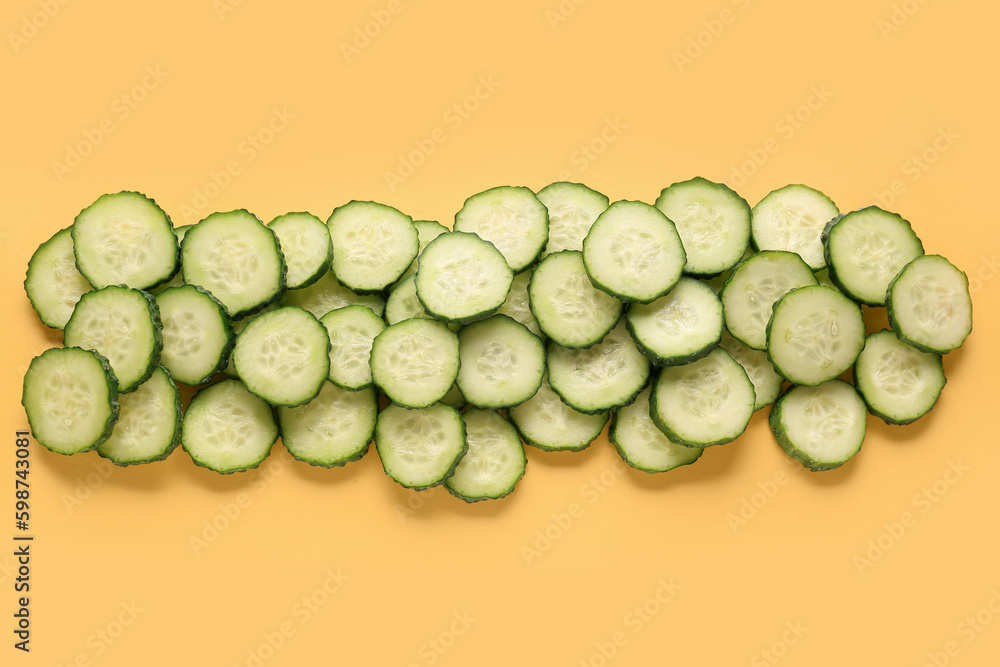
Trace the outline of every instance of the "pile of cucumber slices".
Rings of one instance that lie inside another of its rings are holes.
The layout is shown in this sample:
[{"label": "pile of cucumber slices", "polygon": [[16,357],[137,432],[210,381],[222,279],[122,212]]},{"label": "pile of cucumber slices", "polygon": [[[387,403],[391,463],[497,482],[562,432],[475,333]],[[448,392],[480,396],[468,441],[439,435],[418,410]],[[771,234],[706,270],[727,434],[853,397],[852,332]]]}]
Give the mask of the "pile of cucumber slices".
[{"label": "pile of cucumber slices", "polygon": [[[196,224],[177,228],[154,201],[136,191],[103,195],[36,250],[29,263],[24,289],[43,323],[64,332],[64,344],[33,359],[24,378],[22,402],[36,440],[58,454],[95,450],[120,466],[162,460],[180,444],[195,463],[224,474],[255,468],[279,438],[294,458],[318,466],[341,466],[362,457],[373,440],[386,473],[402,486],[423,489],[441,484],[466,501],[493,499],[509,494],[526,470],[524,443],[548,451],[585,449],[610,425],[609,438],[626,463],[645,472],[662,472],[695,462],[707,446],[729,443],[743,433],[755,411],[771,404],[770,426],[781,449],[811,470],[835,469],[860,451],[869,412],[890,424],[909,424],[932,409],[945,383],[942,355],[961,346],[973,326],[967,276],[941,256],[928,254],[906,219],[874,206],[843,214],[825,194],[804,185],[782,186],[752,207],[729,187],[696,177],[665,188],[654,204],[610,199],[584,185],[557,181],[539,191],[503,185],[469,197],[452,226],[413,219],[388,205],[354,200],[335,209],[326,222],[308,213],[288,213],[265,224],[247,210],[213,213]],[[886,307],[891,328],[867,335],[863,308]],[[183,411],[178,384],[200,387]]]}]

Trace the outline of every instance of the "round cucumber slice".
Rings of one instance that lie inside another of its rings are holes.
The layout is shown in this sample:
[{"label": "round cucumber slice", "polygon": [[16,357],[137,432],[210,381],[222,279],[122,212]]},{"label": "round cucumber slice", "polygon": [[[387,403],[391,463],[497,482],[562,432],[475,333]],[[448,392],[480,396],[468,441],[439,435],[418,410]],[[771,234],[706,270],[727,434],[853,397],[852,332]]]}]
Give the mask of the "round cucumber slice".
[{"label": "round cucumber slice", "polygon": [[669,293],[648,304],[630,304],[626,316],[626,322],[636,344],[650,359],[655,365],[661,366],[685,364],[707,355],[719,342],[723,327],[723,310],[721,302],[712,289],[701,281],[683,276]]},{"label": "round cucumber slice", "polygon": [[393,402],[411,408],[421,408],[430,406],[439,401],[449,392],[457,378],[460,360],[458,336],[444,324],[436,321],[415,318],[406,320],[388,327],[375,338],[372,345],[370,361],[373,380]]},{"label": "round cucumber slice", "polygon": [[378,415],[374,437],[377,449],[386,474],[402,486],[421,490],[442,484],[452,474],[467,450],[464,421],[456,410],[442,403],[438,403],[421,409],[407,409],[394,404],[389,405]]},{"label": "round cucumber slice", "polygon": [[278,406],[277,413],[283,443],[293,457],[315,466],[326,467],[338,467],[359,459],[366,453],[373,436],[378,411],[377,392],[372,388],[349,392],[327,381],[323,386],[317,397],[305,404],[295,407]]},{"label": "round cucumber slice", "polygon": [[842,466],[860,450],[866,433],[866,416],[865,403],[851,385],[838,378],[814,387],[794,386],[784,393],[773,406],[769,419],[770,425],[780,447],[791,457],[811,471],[826,471]]},{"label": "round cucumber slice", "polygon": [[589,446],[601,433],[608,422],[610,413],[606,411],[593,414],[584,414],[567,405],[551,387],[545,378],[534,396],[509,410],[510,417],[524,441],[528,444],[544,451],[581,451]]},{"label": "round cucumber slice", "polygon": [[419,246],[417,232],[410,217],[390,206],[370,201],[351,201],[333,211],[327,223],[333,247],[332,266],[337,279],[348,288],[360,294],[368,294],[380,292],[399,280],[417,256]]},{"label": "round cucumber slice", "polygon": [[517,186],[499,186],[469,197],[455,217],[454,231],[472,233],[489,242],[498,249],[514,273],[525,270],[536,261],[548,239],[548,215],[545,207],[529,188]]},{"label": "round cucumber slice", "polygon": [[548,242],[541,256],[543,258],[552,253],[565,250],[582,251],[584,239],[598,216],[608,208],[610,202],[608,197],[582,184],[566,182],[554,182],[538,192],[537,197],[544,205],[548,213],[549,223]]},{"label": "round cucumber slice", "polygon": [[946,383],[941,354],[921,351],[902,341],[891,330],[883,330],[869,335],[854,368],[855,383],[870,412],[889,424],[909,424],[932,410]]},{"label": "round cucumber slice", "polygon": [[833,201],[821,192],[805,185],[793,184],[774,190],[766,196],[753,208],[751,216],[751,230],[753,246],[760,250],[782,250],[796,253],[815,271],[826,267],[822,235],[827,223],[839,215],[839,211]]},{"label": "round cucumber slice", "polygon": [[386,327],[385,323],[367,307],[355,305],[333,310],[319,320],[326,327],[330,340],[330,350],[329,379],[338,386],[347,390],[354,391],[371,387],[373,383],[370,364],[370,358],[373,341]]},{"label": "round cucumber slice", "polygon": [[332,250],[329,230],[320,218],[305,212],[292,212],[277,217],[266,225],[275,233],[283,256],[287,266],[286,281],[286,289],[299,289],[313,284],[326,273],[330,266]]},{"label": "round cucumber slice", "polygon": [[93,288],[76,267],[71,228],[67,228],[58,232],[39,246],[29,261],[24,287],[27,295],[42,322],[48,326],[57,329],[64,328],[81,296]]},{"label": "round cucumber slice", "polygon": [[650,473],[665,472],[681,466],[692,464],[702,455],[703,449],[689,447],[672,442],[653,422],[650,416],[650,388],[646,387],[632,404],[621,409],[614,414],[609,433],[609,439],[625,462],[631,467]]},{"label": "round cucumber slice", "polygon": [[543,343],[523,325],[504,315],[495,315],[489,318],[464,326],[458,334],[460,357],[460,364],[456,382],[462,393],[469,402],[479,407],[500,408],[518,405],[533,396],[540,386],[545,369],[545,348]]},{"label": "round cucumber slice", "polygon": [[462,415],[466,430],[467,451],[458,464],[453,474],[445,480],[445,486],[452,494],[469,503],[502,498],[511,493],[525,473],[527,461],[524,449],[516,430],[505,418],[495,411],[473,408]]},{"label": "round cucumber slice", "polygon": [[236,339],[233,325],[224,306],[203,288],[193,285],[182,285],[168,288],[155,296],[163,328],[163,347],[160,362],[170,373],[173,379],[184,384],[197,385],[206,383],[218,372],[225,368]]},{"label": "round cucumber slice", "polygon": [[120,414],[110,437],[97,448],[98,454],[121,466],[148,463],[164,460],[180,443],[182,422],[180,392],[163,367],[157,367],[150,378],[133,392],[119,396]]},{"label": "round cucumber slice", "polygon": [[506,301],[513,279],[513,272],[498,249],[491,243],[474,234],[457,231],[442,234],[429,243],[421,255],[415,280],[416,293],[425,310],[435,318],[447,322],[465,323],[485,318],[495,312]]},{"label": "round cucumber slice", "polygon": [[887,300],[889,323],[900,338],[920,350],[928,352],[946,353],[961,346],[972,330],[972,305],[967,276],[941,255],[923,255],[909,262],[889,284]]},{"label": "round cucumber slice", "polygon": [[556,343],[564,347],[575,348],[588,347],[602,340],[619,322],[623,308],[622,302],[595,287],[587,274],[582,253],[577,251],[561,251],[548,255],[534,270],[528,289],[528,304],[541,332]]}]

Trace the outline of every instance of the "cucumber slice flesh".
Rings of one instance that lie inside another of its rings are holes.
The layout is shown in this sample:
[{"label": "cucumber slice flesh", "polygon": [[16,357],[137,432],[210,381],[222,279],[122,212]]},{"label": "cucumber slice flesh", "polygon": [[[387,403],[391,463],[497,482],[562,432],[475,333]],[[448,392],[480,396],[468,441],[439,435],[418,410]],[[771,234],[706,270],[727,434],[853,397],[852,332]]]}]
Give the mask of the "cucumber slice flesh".
[{"label": "cucumber slice flesh", "polygon": [[298,289],[313,284],[329,269],[332,252],[331,241],[329,231],[323,221],[313,215],[303,212],[296,212],[279,216],[268,223],[268,227],[275,233],[281,251],[287,266],[286,281],[286,289]]},{"label": "cucumber slice flesh", "polygon": [[166,289],[155,296],[163,328],[163,347],[160,362],[170,373],[173,380],[190,385],[199,385],[208,382],[214,375],[225,367],[235,341],[233,325],[223,305],[202,288],[192,285],[183,285]]},{"label": "cucumber slice flesh", "polygon": [[506,315],[525,326],[534,334],[540,338],[545,338],[531,310],[528,290],[534,271],[530,269],[514,276],[508,296],[496,313]]},{"label": "cucumber slice flesh", "polygon": [[559,345],[566,347],[588,347],[600,341],[619,321],[623,308],[622,302],[595,287],[587,274],[581,251],[561,251],[549,255],[534,269],[528,290],[529,306],[542,333]]},{"label": "cucumber slice flesh", "polygon": [[24,284],[26,294],[42,322],[52,328],[63,329],[71,316],[76,305],[82,295],[92,290],[91,285],[76,267],[71,228],[67,228],[58,232],[47,241],[41,244],[30,259]]},{"label": "cucumber slice flesh", "polygon": [[584,239],[598,216],[608,208],[610,202],[608,197],[582,184],[565,182],[554,182],[538,192],[537,196],[547,209],[549,221],[549,233],[547,243],[541,257],[564,250],[582,251]]},{"label": "cucumber slice flesh", "polygon": [[924,255],[913,260],[903,268],[889,285],[887,305],[890,324],[899,337],[922,351],[946,353],[961,346],[972,330],[972,305],[967,276],[941,255]]},{"label": "cucumber slice flesh", "polygon": [[767,355],[766,351],[753,349],[724,331],[719,345],[728,352],[745,370],[754,387],[755,397],[754,411],[774,402],[780,394],[784,378],[776,372]]},{"label": "cucumber slice flesh", "polygon": [[816,387],[796,386],[784,393],[773,406],[769,421],[780,447],[791,457],[812,471],[823,471],[840,467],[856,454],[861,448],[866,433],[866,412],[864,402],[852,386],[841,380],[835,379]]},{"label": "cucumber slice flesh", "polygon": [[107,360],[98,353],[76,347],[51,348],[31,361],[23,381],[22,402],[31,431],[36,441],[52,451],[68,455],[90,450],[98,446],[109,437],[119,415],[117,380]]},{"label": "cucumber slice flesh", "polygon": [[327,467],[342,466],[349,462],[360,459],[367,451],[373,436],[378,410],[377,395],[373,387],[349,392],[327,381],[323,386],[317,397],[305,404],[295,407],[281,406],[277,408],[277,416],[280,427],[282,442],[294,458],[316,466]]},{"label": "cucumber slice flesh", "polygon": [[375,443],[386,474],[402,486],[419,490],[442,484],[454,471],[467,449],[464,421],[455,409],[440,403],[420,409],[407,409],[394,404],[388,406],[378,416],[375,432]]},{"label": "cucumber slice flesh", "polygon": [[615,413],[609,433],[609,439],[625,462],[632,467],[649,473],[664,472],[695,462],[704,451],[700,448],[693,448],[672,442],[653,422],[650,416],[650,388],[646,387],[632,404],[621,409]]},{"label": "cucumber slice flesh", "polygon": [[417,295],[415,280],[415,274],[403,278],[394,288],[386,301],[385,318],[389,325],[395,324],[404,320],[414,318],[433,319],[424,308]]},{"label": "cucumber slice flesh", "polygon": [[533,397],[509,410],[510,417],[526,443],[540,449],[547,451],[580,451],[586,448],[600,435],[608,421],[610,413],[606,411],[593,414],[585,414],[570,407],[552,389],[547,380],[543,379],[542,384]]},{"label": "cucumber slice flesh", "polygon": [[946,381],[940,354],[921,351],[900,340],[892,331],[882,330],[868,336],[864,349],[858,358],[854,370],[855,383],[870,412],[890,424],[908,424],[921,417],[932,409],[945,385]]},{"label": "cucumber slice flesh", "polygon": [[489,242],[497,248],[513,271],[517,273],[531,266],[539,256],[548,239],[548,215],[545,207],[529,188],[517,186],[500,186],[474,195],[467,200],[455,218],[454,231],[472,233]]},{"label": "cucumber slice flesh", "polygon": [[413,222],[414,228],[416,229],[418,238],[418,253],[417,257],[403,274],[397,283],[397,286],[409,277],[415,275],[418,266],[419,256],[430,242],[438,236],[451,230],[438,222],[422,220]]},{"label": "cucumber slice flesh", "polygon": [[462,417],[466,430],[467,450],[455,469],[454,474],[445,480],[446,487],[454,495],[470,503],[484,500],[499,499],[511,493],[517,483],[524,475],[527,461],[524,449],[516,430],[505,418],[495,411],[474,408],[464,413]]},{"label": "cucumber slice flesh", "polygon": [[371,373],[370,360],[373,341],[386,327],[385,323],[368,308],[358,305],[354,305],[332,311],[319,320],[326,328],[330,338],[329,367],[329,379],[341,388],[349,390],[359,390],[371,386],[373,382]]},{"label": "cucumber slice flesh", "polygon": [[682,277],[668,294],[648,304],[631,304],[626,314],[629,330],[638,346],[654,364],[661,366],[688,363],[708,354],[718,343],[723,329],[723,311],[721,302],[712,289],[700,281],[689,277]]},{"label": "cucumber slice flesh", "polygon": [[827,223],[840,215],[836,206],[824,193],[804,185],[789,185],[773,191],[766,196],[753,208],[751,218],[751,231],[754,246],[760,250],[782,250],[797,253],[814,270],[820,270],[826,266],[822,235]]},{"label": "cucumber slice flesh", "polygon": [[370,362],[373,380],[393,402],[411,408],[429,407],[443,398],[455,383],[459,369],[460,358],[458,337],[444,323],[420,319],[410,319],[388,327],[373,340]]},{"label": "cucumber slice flesh", "polygon": [[500,251],[490,243],[473,234],[457,231],[442,234],[429,243],[422,253],[415,279],[416,292],[422,305],[434,318],[448,322],[465,323],[485,318],[496,311],[506,301],[513,279],[513,273]]},{"label": "cucumber slice flesh", "polygon": [[332,270],[329,270],[310,286],[285,292],[280,305],[300,307],[310,312],[318,319],[335,309],[351,305],[361,305],[367,307],[381,318],[385,310],[385,301],[379,294],[361,295],[340,284]]},{"label": "cucumber slice flesh", "polygon": [[180,393],[164,368],[157,367],[150,378],[133,392],[119,396],[120,410],[119,418],[110,437],[97,448],[98,454],[110,460],[117,465],[127,465],[147,463],[163,460],[180,444],[181,428],[181,410]]},{"label": "cucumber slice flesh", "polygon": [[352,201],[333,211],[327,223],[333,247],[332,266],[338,280],[352,290],[361,294],[380,292],[399,280],[403,273],[410,267],[418,252],[418,237],[411,218],[392,207],[374,202]]},{"label": "cucumber slice flesh", "polygon": [[459,333],[460,364],[456,383],[469,403],[480,407],[501,408],[520,404],[535,394],[539,387],[545,370],[545,348],[543,343],[523,325],[504,315],[496,315],[465,326]]}]

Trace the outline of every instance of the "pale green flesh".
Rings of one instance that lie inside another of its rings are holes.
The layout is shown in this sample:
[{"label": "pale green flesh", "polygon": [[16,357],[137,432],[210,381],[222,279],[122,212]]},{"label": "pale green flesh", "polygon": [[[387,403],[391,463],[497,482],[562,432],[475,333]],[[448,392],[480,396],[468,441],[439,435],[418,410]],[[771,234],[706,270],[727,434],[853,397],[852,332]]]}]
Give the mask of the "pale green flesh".
[{"label": "pale green flesh", "polygon": [[178,286],[159,293],[156,297],[163,329],[163,347],[160,362],[170,373],[172,378],[184,384],[197,385],[207,381],[229,354],[231,324],[226,313],[211,297],[192,286]]},{"label": "pale green flesh", "polygon": [[470,197],[456,215],[454,231],[473,233],[496,247],[514,272],[519,272],[532,264],[539,255],[548,238],[548,215],[545,207],[528,188],[520,187],[500,186]]},{"label": "pale green flesh", "polygon": [[352,201],[334,210],[327,222],[333,249],[332,262],[333,271],[340,282],[355,291],[364,293],[380,291],[397,281],[412,263],[418,252],[418,236],[410,217],[391,207],[373,202]]},{"label": "pale green flesh", "polygon": [[362,305],[369,308],[377,315],[381,317],[385,309],[385,301],[378,294],[366,295],[359,295],[341,284],[337,279],[332,270],[325,273],[316,283],[301,289],[287,290],[281,300],[282,305],[298,306],[312,313],[315,317],[320,318],[332,310],[350,305]]},{"label": "pale green flesh", "polygon": [[370,360],[372,344],[376,336],[386,328],[385,323],[368,309],[362,306],[351,306],[331,311],[320,320],[327,330],[330,340],[329,365],[329,379],[340,387],[351,390],[367,387],[372,383]]},{"label": "pale green flesh", "polygon": [[724,331],[719,345],[728,352],[745,370],[754,387],[755,397],[754,411],[774,402],[780,393],[784,379],[774,368],[767,356],[766,351],[753,349]]},{"label": "pale green flesh", "polygon": [[553,390],[544,378],[541,386],[531,398],[521,404],[510,409],[509,414],[528,443],[546,450],[564,450],[577,451],[585,448],[598,437],[606,424],[609,416],[607,412],[596,414],[584,414],[570,407]]},{"label": "pale green flesh", "polygon": [[417,257],[399,279],[397,285],[401,284],[404,280],[416,273],[420,254],[433,239],[442,234],[450,231],[447,227],[435,221],[428,221],[423,220],[412,222],[418,234],[418,253]]},{"label": "pale green flesh", "polygon": [[386,321],[391,325],[412,318],[433,319],[424,308],[417,295],[415,281],[415,275],[411,275],[402,279],[391,292],[386,302],[385,313]]},{"label": "pale green flesh", "polygon": [[25,290],[40,319],[48,326],[59,329],[64,328],[81,296],[93,288],[76,267],[71,229],[67,228],[58,232],[36,250],[29,262],[25,284]]},{"label": "pale green flesh", "polygon": [[227,379],[202,389],[194,396],[183,417],[182,445],[196,463],[221,473],[229,473],[255,467],[265,459],[278,436],[278,428],[270,405],[262,399],[249,392],[239,380]]},{"label": "pale green flesh", "polygon": [[908,423],[928,412],[935,404],[945,384],[945,378],[939,354],[923,352],[898,339],[892,331],[884,330],[870,335],[863,350],[856,363],[854,371],[856,385],[865,400],[876,413],[897,423]]},{"label": "pale green flesh", "polygon": [[287,266],[286,285],[288,289],[300,288],[312,283],[329,267],[332,252],[329,231],[325,224],[318,218],[308,213],[289,213],[273,219],[267,226],[275,233]]},{"label": "pale green flesh", "polygon": [[98,453],[120,465],[148,462],[159,459],[168,454],[176,442],[180,421],[178,391],[164,368],[156,368],[149,380],[143,383],[133,392],[119,395],[120,411],[119,418],[110,437],[98,447]]},{"label": "pale green flesh", "polygon": [[609,198],[581,184],[564,182],[557,182],[549,185],[538,192],[537,196],[547,209],[549,221],[548,241],[541,257],[564,250],[582,251],[583,241],[597,217],[609,206]]},{"label": "pale green flesh", "polygon": [[859,451],[865,436],[867,415],[864,402],[850,384],[836,380],[814,387],[796,386],[781,397],[780,427],[788,442],[809,461],[825,466],[834,466],[845,462]]},{"label": "pale green flesh", "polygon": [[446,479],[445,483],[450,491],[467,500],[496,499],[511,492],[517,482],[525,474],[526,456],[521,442],[514,427],[498,413],[492,410],[472,409],[461,415],[465,424],[468,449],[456,468],[454,474]]},{"label": "pale green flesh", "polygon": [[820,192],[803,185],[790,185],[771,192],[753,208],[751,222],[754,245],[760,250],[782,250],[797,253],[814,271],[826,267],[822,237],[822,233],[827,223],[840,214],[836,205]]},{"label": "pale green flesh", "polygon": [[462,322],[484,317],[496,311],[504,302],[509,292],[513,278],[513,272],[498,249],[475,235],[458,232],[450,232],[441,235],[428,244],[421,256],[415,280],[417,295],[424,308],[436,318],[446,321]]},{"label": "pale green flesh", "polygon": [[650,472],[664,472],[674,468],[692,463],[700,457],[703,451],[699,448],[692,448],[672,442],[664,433],[657,428],[650,417],[649,406],[650,388],[646,387],[632,404],[621,409],[617,412],[610,436],[624,460],[632,466]]},{"label": "pale green flesh", "polygon": [[465,452],[466,444],[464,426],[460,415],[452,408],[439,403],[422,409],[408,409],[391,404],[378,415],[375,436],[376,446],[386,474],[405,487],[421,489],[442,483]]},{"label": "pale green flesh", "polygon": [[633,335],[640,344],[654,355],[654,362],[660,365],[682,363],[690,356],[718,343],[723,327],[723,316],[722,305],[713,290],[694,278],[682,277],[669,293],[648,304],[631,304],[626,315]]},{"label": "pale green flesh", "polygon": [[889,298],[891,302],[890,319],[894,329],[907,340],[929,351],[945,353],[961,346],[972,329],[972,306],[967,276],[939,255],[925,255],[914,260],[903,270],[890,287]]},{"label": "pale green flesh", "polygon": [[525,326],[535,335],[544,338],[536,320],[530,308],[528,289],[533,275],[533,270],[528,270],[514,276],[509,293],[503,305],[498,309],[497,313],[506,315]]},{"label": "pale green flesh", "polygon": [[279,407],[277,411],[283,444],[295,458],[322,466],[341,465],[360,456],[367,448],[373,436],[378,409],[376,392],[373,388],[351,391],[342,389],[327,381],[323,386],[317,397],[305,404],[295,407]]},{"label": "pale green flesh", "polygon": [[522,325],[503,315],[497,315],[466,326],[459,333],[460,365],[457,377],[457,385],[469,402],[478,406],[498,408],[516,405],[530,398],[538,390],[545,368],[545,350],[542,341]]},{"label": "pale green flesh", "polygon": [[528,288],[530,308],[541,331],[548,337],[560,345],[568,347],[585,347],[598,342],[619,320],[623,307],[621,301],[594,287],[587,275],[581,252],[575,251],[563,251],[550,255],[535,268]]},{"label": "pale green flesh", "polygon": [[459,346],[457,337],[444,323],[419,319],[410,319],[388,327],[374,339],[371,354],[371,366],[372,378],[391,400],[399,404],[415,408],[427,407],[442,399],[452,387],[459,371]]}]

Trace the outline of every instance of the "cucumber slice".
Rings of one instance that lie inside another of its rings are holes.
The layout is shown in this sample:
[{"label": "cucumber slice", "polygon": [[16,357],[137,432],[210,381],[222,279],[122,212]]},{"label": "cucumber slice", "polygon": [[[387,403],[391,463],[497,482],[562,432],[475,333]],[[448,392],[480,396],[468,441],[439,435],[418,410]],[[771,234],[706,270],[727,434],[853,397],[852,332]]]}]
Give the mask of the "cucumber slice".
[{"label": "cucumber slice", "polygon": [[97,447],[98,454],[121,466],[147,463],[164,460],[180,443],[182,422],[180,392],[163,367],[157,367],[149,379],[131,393],[119,395],[120,413],[110,437]]},{"label": "cucumber slice", "polygon": [[797,254],[783,251],[761,251],[738,265],[726,282],[720,294],[726,327],[733,336],[753,349],[764,350],[767,344],[766,330],[775,303],[792,289],[817,284],[817,279],[809,267]]},{"label": "cucumber slice", "polygon": [[308,287],[287,291],[280,301],[281,305],[299,307],[311,312],[318,320],[332,310],[351,305],[361,305],[369,308],[381,318],[385,310],[385,301],[379,294],[359,295],[341,284],[337,279],[332,270],[325,273],[318,281]]},{"label": "cucumber slice", "polygon": [[723,330],[720,346],[728,352],[745,370],[754,387],[755,397],[754,411],[773,403],[780,394],[784,378],[774,370],[766,351],[753,349],[733,337],[727,332]]},{"label": "cucumber slice", "polygon": [[159,361],[162,347],[162,327],[155,301],[149,293],[121,286],[109,286],[83,295],[66,325],[64,332],[64,344],[68,347],[80,347],[93,350],[108,359],[118,381],[118,391],[124,393],[131,391],[149,378]]},{"label": "cucumber slice", "polygon": [[32,305],[42,322],[48,326],[57,329],[64,328],[81,296],[93,288],[76,267],[71,228],[67,228],[58,232],[38,247],[29,261],[24,286],[25,291]]},{"label": "cucumber slice", "polygon": [[922,245],[909,223],[898,214],[887,212],[875,205],[845,214],[830,221],[823,234],[826,261],[829,266],[829,277],[845,294],[857,301],[872,306],[885,306],[888,284],[908,262],[924,253]]},{"label": "cucumber slice", "polygon": [[655,204],[674,224],[681,239],[687,259],[684,269],[685,273],[707,276],[717,274],[736,265],[749,247],[751,210],[748,203],[734,191],[725,185],[696,176],[691,180],[675,183],[663,189]]},{"label": "cucumber slice", "polygon": [[625,462],[631,467],[650,473],[665,472],[675,468],[693,463],[702,455],[703,449],[689,447],[672,442],[663,432],[658,429],[651,419],[649,398],[651,389],[647,386],[632,404],[621,409],[614,414],[609,432],[609,439]]},{"label": "cucumber slice", "polygon": [[507,298],[498,310],[498,314],[506,315],[525,326],[535,335],[544,339],[545,335],[541,331],[531,310],[528,289],[534,273],[532,268],[514,276]]},{"label": "cucumber slice", "polygon": [[298,289],[309,286],[321,278],[330,268],[332,249],[329,230],[320,218],[305,212],[292,212],[277,217],[266,225],[274,232],[287,267],[286,280],[286,289]]},{"label": "cucumber slice", "polygon": [[390,325],[395,324],[404,320],[414,318],[433,319],[424,308],[419,299],[416,291],[415,274],[404,278],[394,287],[385,303],[385,314],[386,322]]},{"label": "cucumber slice", "polygon": [[766,196],[753,208],[751,218],[751,230],[753,246],[759,250],[782,250],[797,253],[814,271],[826,267],[822,235],[827,223],[840,215],[834,202],[821,192],[804,185],[793,184],[774,190]]},{"label": "cucumber slice", "polygon": [[193,285],[182,285],[164,290],[155,296],[163,328],[163,347],[160,362],[169,372],[173,379],[184,384],[197,385],[206,383],[218,372],[225,368],[236,339],[233,325],[224,306],[203,288]]},{"label": "cucumber slice", "polygon": [[916,258],[906,265],[891,282],[888,289],[887,301],[889,322],[896,334],[904,341],[925,352],[946,353],[961,346],[972,330],[972,306],[967,276],[941,255],[925,255]]},{"label": "cucumber slice", "polygon": [[31,361],[23,379],[22,403],[34,439],[52,452],[68,455],[95,449],[110,436],[119,415],[118,383],[107,359],[95,352],[75,347],[51,348]]},{"label": "cucumber slice", "polygon": [[337,279],[345,286],[360,294],[370,294],[382,291],[399,280],[417,256],[418,250],[417,232],[410,217],[390,206],[370,201],[352,201],[335,209],[327,222],[333,246],[332,266]]},{"label": "cucumber slice", "polygon": [[280,297],[285,285],[286,266],[275,233],[246,209],[227,212],[214,213],[202,220],[186,233],[181,243],[182,270],[185,283],[202,286],[225,305],[234,320],[258,311]]},{"label": "cucumber slice", "polygon": [[464,413],[462,417],[466,429],[467,451],[458,464],[453,474],[444,481],[449,492],[469,503],[502,498],[511,493],[525,473],[527,461],[524,449],[516,430],[505,418],[495,411],[474,408]]},{"label": "cucumber slice", "polygon": [[583,243],[583,259],[588,274],[596,287],[624,301],[648,303],[667,293],[679,280],[687,260],[681,240],[673,223],[655,207],[637,201],[620,201],[614,203],[598,217]]},{"label": "cucumber slice", "polygon": [[742,366],[721,348],[717,348],[707,356],[684,366],[663,368],[656,380],[650,397],[650,416],[658,428],[673,442],[687,446],[699,448],[731,442],[744,432],[754,411],[755,396],[753,386]]},{"label": "cucumber slice", "polygon": [[430,406],[442,399],[455,383],[459,368],[459,344],[457,335],[441,322],[421,319],[409,319],[388,327],[375,338],[372,345],[370,361],[373,380],[394,403],[411,408],[422,408]]},{"label": "cucumber slice", "polygon": [[879,417],[888,424],[908,424],[923,416],[933,408],[946,384],[941,354],[920,351],[902,341],[891,330],[882,330],[869,335],[854,368],[855,385],[868,407],[869,412]]},{"label": "cucumber slice", "polygon": [[415,275],[418,265],[420,255],[429,243],[438,236],[451,230],[438,222],[421,220],[412,222],[417,232],[418,242],[418,252],[417,257],[403,274],[397,284],[397,285],[410,276]]},{"label": "cucumber slice", "polygon": [[229,378],[200,389],[194,396],[184,414],[182,426],[182,445],[197,465],[225,474],[245,471],[257,467],[268,455],[278,437],[279,431],[270,404],[250,392],[243,383],[236,379]]},{"label": "cucumber slice", "polygon": [[456,410],[440,402],[421,409],[407,409],[391,403],[378,415],[374,439],[385,473],[402,486],[421,490],[442,484],[454,471],[467,450],[464,421]]},{"label": "cucumber slice", "polygon": [[535,268],[528,289],[529,305],[542,333],[561,346],[573,348],[588,347],[597,343],[613,329],[620,319],[623,308],[621,301],[594,287],[586,271],[582,253],[577,251],[560,251],[549,255]]},{"label": "cucumber slice", "polygon": [[626,316],[627,326],[636,344],[655,365],[661,366],[685,364],[707,355],[719,342],[723,328],[723,311],[721,302],[712,289],[700,281],[689,277],[682,277],[668,294],[648,304],[630,304]]},{"label": "cucumber slice", "polygon": [[550,387],[571,407],[586,414],[596,414],[619,408],[631,403],[646,384],[650,373],[650,362],[636,346],[622,321],[599,343],[587,349],[573,349],[560,346],[551,341],[548,345],[547,368]]},{"label": "cucumber slice", "polygon": [[153,200],[140,193],[123,191],[119,193],[103,195],[79,214],[74,221],[72,232],[77,267],[82,275],[97,289],[112,285],[121,285],[144,290],[170,280],[178,270],[178,244],[168,217]]},{"label": "cucumber slice", "polygon": [[865,322],[859,306],[837,290],[825,286],[815,285],[792,290],[775,303],[772,316],[767,329],[767,352],[774,369],[784,377],[795,384],[816,386],[836,377],[851,367],[865,345]]},{"label": "cucumber slice", "polygon": [[454,231],[473,233],[494,245],[500,252],[514,273],[520,272],[531,266],[538,258],[548,239],[548,215],[545,207],[529,188],[517,186],[500,186],[481,192],[467,199],[455,218]]},{"label": "cucumber slice", "polygon": [[548,242],[541,256],[543,258],[549,254],[565,250],[582,251],[584,239],[598,216],[608,208],[610,202],[608,197],[582,184],[566,182],[555,182],[545,187],[537,193],[537,197],[547,209],[549,223]]},{"label": "cucumber slice", "polygon": [[316,397],[330,374],[330,356],[331,344],[326,327],[307,311],[294,307],[282,307],[259,316],[249,323],[237,337],[233,357],[236,372],[248,390],[274,405],[297,406]]},{"label": "cucumber slice", "polygon": [[[168,281],[148,290],[151,294],[158,294],[168,288],[178,286],[184,285],[183,273],[179,268],[173,277]],[[188,230],[195,226],[191,224],[173,228],[179,246]]]},{"label": "cucumber slice", "polygon": [[331,311],[319,320],[326,327],[330,340],[329,365],[329,379],[340,388],[351,391],[361,390],[372,386],[373,382],[371,373],[370,360],[373,341],[386,327],[385,323],[367,307],[355,305]]},{"label": "cucumber slice", "polygon": [[610,413],[606,411],[595,414],[585,414],[570,407],[553,391],[547,380],[543,379],[542,384],[533,397],[509,410],[510,417],[524,441],[528,444],[545,451],[580,451],[586,448],[599,437],[609,419]]},{"label": "cucumber slice", "polygon": [[543,343],[523,325],[504,315],[495,315],[487,319],[470,324],[462,328],[458,334],[460,358],[460,364],[456,382],[463,395],[473,405],[489,408],[501,408],[517,405],[527,400],[538,391],[545,369],[545,348]]},{"label": "cucumber slice", "polygon": [[418,298],[427,312],[437,319],[449,322],[465,323],[485,318],[495,312],[504,302],[510,290],[513,273],[499,250],[490,243],[471,233],[450,232],[440,235],[428,244],[421,255],[415,282]]},{"label": "cucumber slice", "polygon": [[769,422],[779,446],[791,457],[811,471],[825,471],[839,467],[852,458],[861,448],[866,432],[866,416],[865,403],[851,385],[838,378],[814,387],[793,386],[778,399],[771,411]]},{"label": "cucumber slice", "polygon": [[[247,316],[239,320],[233,321],[233,327],[235,335],[238,336],[247,325],[258,317],[272,311],[277,308],[282,306],[272,303],[253,315]],[[230,377],[238,377],[231,352],[230,351],[228,362],[223,372]]]},{"label": "cucumber slice", "polygon": [[366,453],[373,436],[378,411],[377,392],[372,388],[350,391],[342,389],[326,381],[317,397],[305,404],[295,407],[277,407],[277,416],[283,443],[293,457],[315,466],[326,467],[338,467],[359,459]]}]

